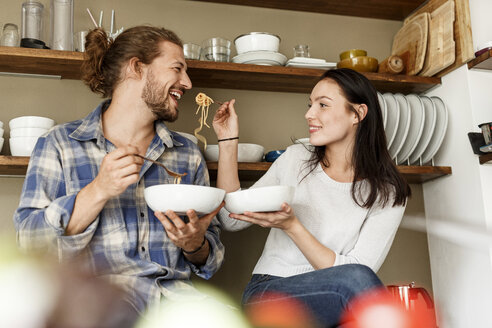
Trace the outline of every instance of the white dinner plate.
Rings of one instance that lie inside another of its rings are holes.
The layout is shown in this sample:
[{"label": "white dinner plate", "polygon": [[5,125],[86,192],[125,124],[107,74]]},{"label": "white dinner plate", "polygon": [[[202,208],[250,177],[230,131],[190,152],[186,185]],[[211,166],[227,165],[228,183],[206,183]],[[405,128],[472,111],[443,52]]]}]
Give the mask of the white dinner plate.
[{"label": "white dinner plate", "polygon": [[402,164],[406,163],[409,158],[411,154],[415,149],[421,137],[423,131],[424,125],[426,119],[424,106],[421,100],[416,94],[410,94],[404,97],[408,100],[411,117],[408,134],[398,155],[398,164]]},{"label": "white dinner plate", "polygon": [[279,66],[283,65],[287,62],[287,57],[282,54],[277,52],[267,51],[250,51],[236,56],[232,58],[232,62],[237,63],[244,63],[257,64]]},{"label": "white dinner plate", "polygon": [[403,94],[398,93],[394,95],[394,96],[399,105],[400,111],[400,117],[395,137],[392,144],[389,149],[390,154],[392,159],[396,159],[399,153],[402,148],[408,134],[411,118],[411,113],[408,102],[406,98]]},{"label": "white dinner plate", "polygon": [[320,64],[307,64],[299,63],[291,62],[293,63],[288,63],[284,66],[289,67],[309,68],[322,69],[332,69],[336,68],[336,63],[333,65],[332,63]]},{"label": "white dinner plate", "polygon": [[383,125],[384,129],[386,129],[387,117],[387,111],[386,102],[383,96],[380,92],[377,92],[378,99],[381,110],[381,112],[383,120]]},{"label": "white dinner plate", "polygon": [[385,101],[387,112],[387,122],[386,126],[385,131],[387,142],[388,149],[392,144],[396,134],[397,128],[399,123],[400,113],[399,106],[393,94],[389,93],[384,93],[383,97]]},{"label": "white dinner plate", "polygon": [[427,147],[432,136],[436,123],[436,109],[434,104],[430,98],[426,96],[420,96],[422,102],[424,106],[425,114],[425,119],[423,131],[417,146],[410,156],[409,160],[412,164],[417,162]]},{"label": "white dinner plate", "polygon": [[439,149],[441,145],[445,135],[447,127],[448,121],[448,113],[447,108],[443,101],[438,97],[432,96],[431,99],[435,105],[436,111],[436,125],[432,136],[426,149],[422,155],[422,162],[425,163],[429,162],[435,155]]}]

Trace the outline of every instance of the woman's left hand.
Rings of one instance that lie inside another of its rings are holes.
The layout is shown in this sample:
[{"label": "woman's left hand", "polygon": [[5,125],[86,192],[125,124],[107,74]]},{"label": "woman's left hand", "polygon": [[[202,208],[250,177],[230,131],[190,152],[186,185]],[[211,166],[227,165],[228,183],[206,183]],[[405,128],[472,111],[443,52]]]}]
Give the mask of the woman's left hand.
[{"label": "woman's left hand", "polygon": [[245,212],[242,214],[237,214],[231,213],[229,216],[232,218],[256,224],[262,227],[274,228],[278,228],[287,231],[293,228],[294,225],[299,222],[297,217],[295,216],[294,211],[290,205],[286,203],[283,203],[280,211],[274,212]]},{"label": "woman's left hand", "polygon": [[239,134],[239,124],[237,115],[234,107],[235,99],[230,100],[221,105],[219,109],[215,113],[212,124],[218,139],[222,139],[226,138],[237,137]]}]

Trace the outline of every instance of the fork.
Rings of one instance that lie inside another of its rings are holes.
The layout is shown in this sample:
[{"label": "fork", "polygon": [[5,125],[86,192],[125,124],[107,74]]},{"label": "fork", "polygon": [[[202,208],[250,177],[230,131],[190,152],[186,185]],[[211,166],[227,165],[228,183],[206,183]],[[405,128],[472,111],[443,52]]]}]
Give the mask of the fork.
[{"label": "fork", "polygon": [[187,173],[178,173],[168,169],[165,165],[159,162],[146,157],[139,154],[133,154],[136,156],[148,161],[152,162],[152,163],[157,165],[160,166],[165,169],[167,173],[175,178],[181,178],[187,175]]}]

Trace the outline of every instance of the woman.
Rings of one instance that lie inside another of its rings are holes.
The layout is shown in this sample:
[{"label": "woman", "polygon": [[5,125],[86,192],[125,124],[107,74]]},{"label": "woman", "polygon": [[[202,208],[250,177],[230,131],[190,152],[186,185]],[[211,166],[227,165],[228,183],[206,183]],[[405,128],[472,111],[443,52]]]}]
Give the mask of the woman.
[{"label": "woman", "polygon": [[[351,299],[362,292],[382,285],[375,273],[384,261],[404,212],[407,198],[411,192],[408,185],[399,173],[388,153],[381,112],[375,89],[363,75],[348,69],[339,69],[326,71],[312,91],[305,117],[309,126],[310,142],[314,147],[309,147],[299,144],[291,146],[274,162],[269,170],[252,188],[273,185],[289,185],[297,187],[292,204],[283,204],[279,212],[232,214],[221,212],[220,219],[225,230],[240,230],[254,223],[271,229],[264,250],[253,272],[253,277],[244,291],[243,302],[246,306],[273,300],[260,298],[267,293],[286,294],[304,302],[321,325],[329,327],[337,325],[343,310]],[[214,129],[219,140],[219,163],[217,186],[229,192],[237,191],[240,187],[237,170],[238,119],[232,101],[220,107],[214,118]]]}]

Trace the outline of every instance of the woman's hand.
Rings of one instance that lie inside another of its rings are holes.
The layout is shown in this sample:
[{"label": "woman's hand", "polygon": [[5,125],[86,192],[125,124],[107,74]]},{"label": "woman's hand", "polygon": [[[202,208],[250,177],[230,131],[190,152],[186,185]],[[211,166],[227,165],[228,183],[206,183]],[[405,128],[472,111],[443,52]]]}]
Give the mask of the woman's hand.
[{"label": "woman's hand", "polygon": [[239,133],[239,128],[238,117],[235,111],[234,104],[236,99],[232,99],[231,101],[226,102],[219,107],[214,116],[212,124],[218,139],[222,139],[234,137],[238,137]]},{"label": "woman's hand", "polygon": [[242,214],[237,214],[231,213],[229,216],[232,218],[256,224],[262,227],[274,228],[278,228],[287,232],[292,229],[293,229],[295,225],[299,223],[299,219],[295,216],[294,211],[287,203],[283,203],[280,211],[274,212],[245,212]]}]

